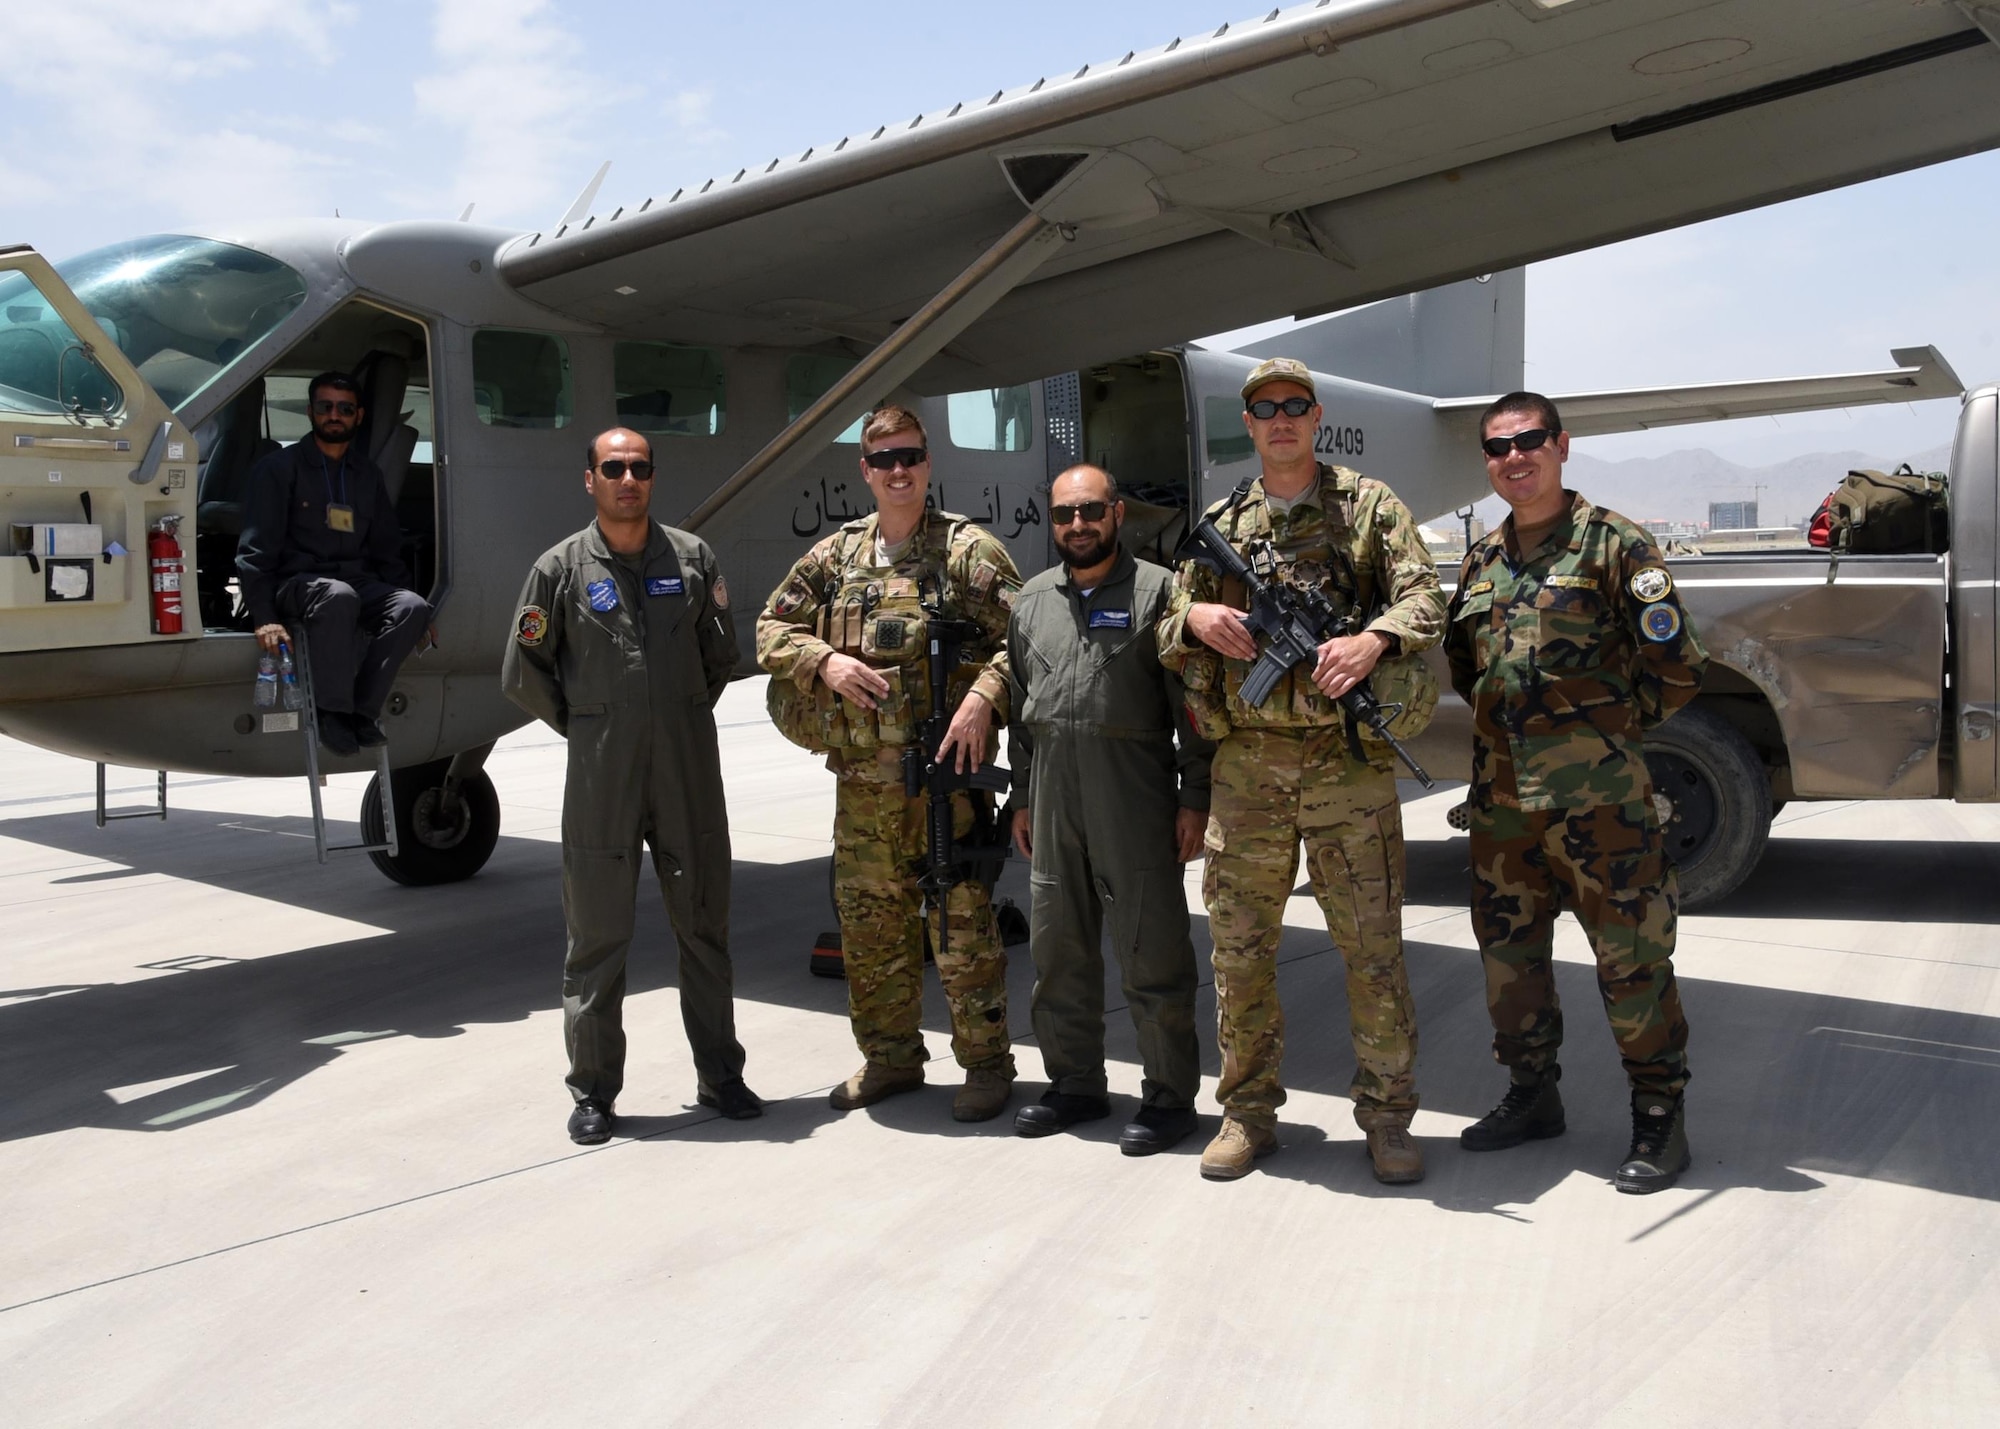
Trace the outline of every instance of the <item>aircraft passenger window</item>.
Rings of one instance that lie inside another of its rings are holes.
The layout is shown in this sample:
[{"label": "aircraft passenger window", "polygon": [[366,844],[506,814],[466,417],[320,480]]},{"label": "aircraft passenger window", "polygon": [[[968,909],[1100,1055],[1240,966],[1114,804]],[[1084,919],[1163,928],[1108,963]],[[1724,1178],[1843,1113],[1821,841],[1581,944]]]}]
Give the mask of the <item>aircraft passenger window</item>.
[{"label": "aircraft passenger window", "polygon": [[614,379],[617,415],[622,424],[647,435],[719,435],[724,428],[726,408],[721,353],[715,349],[642,342],[622,342],[614,345]]},{"label": "aircraft passenger window", "polygon": [[0,413],[65,423],[77,418],[114,418],[124,407],[124,394],[26,273],[0,274]]},{"label": "aircraft passenger window", "polygon": [[557,429],[568,426],[573,416],[570,363],[565,342],[556,336],[529,331],[489,328],[475,331],[472,342],[474,400],[479,420],[488,426],[524,429]]},{"label": "aircraft passenger window", "polygon": [[[795,420],[856,365],[854,359],[808,354],[795,354],[786,361],[785,382],[789,420]],[[836,444],[859,445],[863,418],[858,418],[832,440]]]},{"label": "aircraft passenger window", "polygon": [[1023,452],[1031,446],[1032,399],[1028,386],[1017,386],[949,394],[947,401],[948,426],[951,443],[960,449],[1006,452]]},{"label": "aircraft passenger window", "polygon": [[1214,465],[1227,465],[1250,459],[1255,454],[1253,444],[1242,420],[1242,403],[1237,399],[1226,396],[1208,396],[1204,402],[1204,424],[1207,458]]}]

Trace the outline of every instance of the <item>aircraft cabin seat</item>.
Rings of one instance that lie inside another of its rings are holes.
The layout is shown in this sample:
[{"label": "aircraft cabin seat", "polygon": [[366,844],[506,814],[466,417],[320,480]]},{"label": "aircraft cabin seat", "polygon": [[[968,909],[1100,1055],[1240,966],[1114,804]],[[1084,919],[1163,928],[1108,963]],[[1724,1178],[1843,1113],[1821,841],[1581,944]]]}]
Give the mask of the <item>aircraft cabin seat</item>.
[{"label": "aircraft cabin seat", "polygon": [[196,434],[200,462],[194,535],[198,568],[197,593],[203,628],[229,628],[236,616],[227,586],[235,572],[235,556],[242,526],[250,473],[262,457],[280,445],[264,433],[266,385],[262,377],[255,379],[211,417]]},{"label": "aircraft cabin seat", "polygon": [[382,473],[392,505],[399,500],[419,435],[401,406],[408,392],[410,364],[404,356],[377,348],[366,355],[355,368],[355,378],[366,414],[358,439]]}]

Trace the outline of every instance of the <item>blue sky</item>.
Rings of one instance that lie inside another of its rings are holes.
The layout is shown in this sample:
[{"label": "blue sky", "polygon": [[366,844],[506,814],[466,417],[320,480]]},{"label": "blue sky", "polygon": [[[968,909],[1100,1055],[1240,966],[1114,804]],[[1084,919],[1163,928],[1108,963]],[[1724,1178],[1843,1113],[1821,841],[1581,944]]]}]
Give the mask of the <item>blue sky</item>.
[{"label": "blue sky", "polygon": [[[1226,0],[1010,0],[1006,3],[640,4],[617,0],[360,0],[306,7],[290,0],[72,0],[14,10],[0,100],[0,242],[27,241],[57,257],[138,233],[242,219],[330,213],[383,218],[456,215],[471,202],[482,220],[537,227],[556,218],[604,158],[614,161],[599,208],[635,200],[872,126],[1244,17]],[[1990,154],[1538,265],[1529,280],[1529,382],[1554,391],[1837,371],[1884,366],[1891,345],[1936,343],[1970,384],[2000,379],[2000,273],[1989,256],[2000,228],[2000,155]],[[1590,449],[1607,458],[1706,445],[1745,462],[1851,447],[1889,457],[1949,440],[1952,403],[1766,420],[1596,440]]]}]

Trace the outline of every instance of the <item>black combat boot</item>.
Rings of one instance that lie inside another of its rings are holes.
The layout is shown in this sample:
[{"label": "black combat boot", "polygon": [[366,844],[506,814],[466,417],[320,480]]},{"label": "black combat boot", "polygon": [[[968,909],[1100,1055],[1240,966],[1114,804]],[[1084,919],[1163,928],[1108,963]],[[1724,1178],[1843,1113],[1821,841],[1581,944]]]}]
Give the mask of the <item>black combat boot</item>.
[{"label": "black combat boot", "polygon": [[1560,1068],[1553,1065],[1543,1074],[1515,1072],[1512,1084],[1499,1104],[1482,1119],[1461,1131],[1460,1146],[1467,1151],[1490,1151],[1510,1148],[1532,1139],[1547,1139],[1563,1134],[1567,1126],[1558,1087]]},{"label": "black combat boot", "polygon": [[1633,1096],[1633,1137],[1627,1159],[1616,1172],[1615,1185],[1621,1193],[1646,1194],[1672,1186],[1692,1161],[1686,1134],[1683,1099],[1660,1094],[1639,1092]]}]

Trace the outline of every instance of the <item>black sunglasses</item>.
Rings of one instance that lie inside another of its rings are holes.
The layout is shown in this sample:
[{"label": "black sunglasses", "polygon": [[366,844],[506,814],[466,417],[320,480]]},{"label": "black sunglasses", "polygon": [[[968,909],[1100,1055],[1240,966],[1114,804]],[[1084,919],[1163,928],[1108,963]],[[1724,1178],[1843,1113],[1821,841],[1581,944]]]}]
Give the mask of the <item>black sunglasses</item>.
[{"label": "black sunglasses", "polygon": [[600,463],[597,469],[606,478],[617,482],[629,473],[636,481],[645,482],[653,479],[655,467],[652,462],[644,460],[627,461],[620,459],[610,459]]},{"label": "black sunglasses", "polygon": [[323,416],[336,414],[342,417],[354,417],[359,410],[358,404],[350,401],[330,401],[321,399],[313,401],[311,405],[314,415]]},{"label": "black sunglasses", "polygon": [[1508,436],[1495,436],[1482,439],[1480,445],[1487,456],[1496,459],[1504,458],[1511,450],[1524,453],[1536,450],[1545,445],[1556,433],[1544,428],[1531,428]]},{"label": "black sunglasses", "polygon": [[868,452],[863,455],[863,460],[869,468],[879,471],[890,471],[899,466],[912,470],[927,461],[927,449],[922,447],[895,447]]},{"label": "black sunglasses", "polygon": [[1080,519],[1093,524],[1103,519],[1110,508],[1109,504],[1101,499],[1077,504],[1054,504],[1049,509],[1052,525],[1061,526],[1068,525]]},{"label": "black sunglasses", "polygon": [[1262,399],[1246,404],[1246,411],[1257,420],[1271,420],[1281,411],[1289,417],[1297,418],[1307,415],[1316,403],[1314,398],[1303,396],[1293,396],[1282,400]]}]

